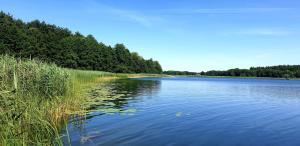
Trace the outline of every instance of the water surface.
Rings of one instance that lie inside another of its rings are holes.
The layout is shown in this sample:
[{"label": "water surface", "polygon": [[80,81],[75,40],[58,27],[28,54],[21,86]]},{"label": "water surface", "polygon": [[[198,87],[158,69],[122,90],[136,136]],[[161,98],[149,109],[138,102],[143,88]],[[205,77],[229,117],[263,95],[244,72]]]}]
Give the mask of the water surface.
[{"label": "water surface", "polygon": [[72,120],[68,128],[72,145],[105,145],[112,146],[116,145],[127,146],[169,146],[174,145],[209,146],[227,145],[236,146],[300,146],[300,81],[276,80],[238,79],[206,78],[148,78],[125,80],[119,80],[113,83],[110,88],[112,95],[121,95],[105,102],[92,108],[97,110],[90,113],[85,120]]}]

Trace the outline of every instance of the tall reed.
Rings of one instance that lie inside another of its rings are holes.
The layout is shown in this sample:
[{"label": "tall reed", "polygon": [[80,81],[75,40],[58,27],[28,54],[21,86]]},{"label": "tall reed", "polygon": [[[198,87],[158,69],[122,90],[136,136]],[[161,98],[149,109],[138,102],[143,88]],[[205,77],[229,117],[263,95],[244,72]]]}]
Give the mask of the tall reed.
[{"label": "tall reed", "polygon": [[87,71],[73,70],[60,68],[53,64],[46,64],[39,61],[31,60],[22,60],[7,56],[0,56],[0,145],[62,145],[60,132],[63,127],[70,117],[70,116],[82,112],[83,114],[86,107],[84,103],[87,100],[83,91],[89,86],[93,85],[103,79],[102,77],[115,76],[115,74],[95,71]]},{"label": "tall reed", "polygon": [[25,61],[7,56],[0,56],[0,132],[0,145],[45,145],[55,143],[55,139],[52,139],[59,136],[59,130],[53,123],[48,115],[51,108],[55,108],[56,103],[70,91],[70,73],[52,64],[45,64],[39,61],[29,60]]}]

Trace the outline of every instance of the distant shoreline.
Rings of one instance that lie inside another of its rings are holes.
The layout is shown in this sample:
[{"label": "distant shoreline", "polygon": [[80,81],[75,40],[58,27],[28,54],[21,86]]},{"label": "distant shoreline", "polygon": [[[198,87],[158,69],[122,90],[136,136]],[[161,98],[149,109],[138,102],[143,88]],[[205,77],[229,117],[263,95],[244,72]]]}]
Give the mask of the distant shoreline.
[{"label": "distant shoreline", "polygon": [[285,78],[281,78],[265,77],[249,77],[233,76],[213,76],[197,75],[174,75],[171,77],[192,77],[207,78],[229,78],[244,79],[257,79],[261,80],[265,79],[274,80],[300,80],[300,78],[291,78],[287,79]]}]

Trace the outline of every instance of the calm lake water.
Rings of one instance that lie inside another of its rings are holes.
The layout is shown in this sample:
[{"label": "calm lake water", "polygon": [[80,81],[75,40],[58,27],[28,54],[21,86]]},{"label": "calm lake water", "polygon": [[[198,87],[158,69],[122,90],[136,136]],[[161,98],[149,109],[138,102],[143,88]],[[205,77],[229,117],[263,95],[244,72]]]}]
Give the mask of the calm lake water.
[{"label": "calm lake water", "polygon": [[[278,80],[236,79],[210,78],[148,78],[125,80],[120,80],[113,83],[110,88],[112,94],[121,96],[107,101],[107,103],[92,108],[100,111],[91,112],[85,120],[73,119],[68,127],[70,137],[72,145],[102,145],[113,146],[117,145],[124,146],[167,146],[176,145],[180,146],[184,145],[199,146],[225,146],[296,146],[300,146],[300,81]],[[103,111],[103,107],[109,110]]]}]

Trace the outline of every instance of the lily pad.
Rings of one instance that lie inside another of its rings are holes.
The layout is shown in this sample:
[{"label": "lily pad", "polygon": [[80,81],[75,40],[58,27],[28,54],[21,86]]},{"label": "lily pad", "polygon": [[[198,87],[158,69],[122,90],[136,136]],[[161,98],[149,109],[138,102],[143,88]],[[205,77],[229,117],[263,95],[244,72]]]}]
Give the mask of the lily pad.
[{"label": "lily pad", "polygon": [[176,115],[176,117],[178,117],[182,116],[182,112],[177,112]]}]

